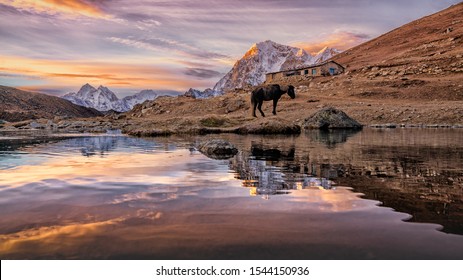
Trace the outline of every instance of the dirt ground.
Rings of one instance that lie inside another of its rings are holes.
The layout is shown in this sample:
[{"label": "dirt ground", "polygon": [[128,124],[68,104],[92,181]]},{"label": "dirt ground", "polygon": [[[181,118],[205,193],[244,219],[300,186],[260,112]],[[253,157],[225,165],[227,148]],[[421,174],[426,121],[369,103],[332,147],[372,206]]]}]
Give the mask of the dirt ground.
[{"label": "dirt ground", "polygon": [[340,109],[364,125],[370,126],[374,125],[421,126],[463,126],[463,79],[459,78],[442,80],[436,83],[433,78],[424,79],[415,77],[399,78],[391,80],[387,78],[379,78],[372,82],[367,79],[351,82],[355,77],[349,74],[336,77],[324,77],[316,78],[310,81],[303,81],[296,85],[296,99],[291,99],[285,94],[281,99],[278,104],[276,117],[271,114],[272,102],[265,102],[263,107],[266,117],[261,117],[259,113],[257,118],[251,117],[250,98],[250,90],[240,90],[228,93],[223,96],[207,99],[194,99],[187,97],[167,97],[143,104],[137,107],[132,111],[120,116],[112,117],[128,132],[133,131],[152,130],[165,131],[169,130],[175,133],[187,132],[193,128],[203,127],[227,129],[245,125],[258,126],[273,122],[302,125],[303,121],[311,115],[322,108],[330,106]]}]

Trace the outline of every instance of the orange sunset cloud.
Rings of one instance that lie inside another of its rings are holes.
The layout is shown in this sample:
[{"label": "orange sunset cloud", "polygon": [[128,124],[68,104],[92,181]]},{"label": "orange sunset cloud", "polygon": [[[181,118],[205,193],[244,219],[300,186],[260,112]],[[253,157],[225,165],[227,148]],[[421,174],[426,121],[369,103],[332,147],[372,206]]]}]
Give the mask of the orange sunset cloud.
[{"label": "orange sunset cloud", "polygon": [[62,86],[71,86],[77,88],[86,83],[99,84],[110,86],[123,86],[133,88],[147,88],[152,87],[179,90],[192,85],[199,86],[204,86],[205,81],[195,80],[188,80],[178,75],[179,71],[171,67],[155,66],[147,64],[132,64],[85,61],[52,60],[44,59],[36,59],[20,57],[0,56],[0,72],[7,73],[13,75],[29,76],[33,80],[37,80],[37,85],[22,86],[23,89],[40,91],[41,87]]},{"label": "orange sunset cloud", "polygon": [[304,49],[312,54],[318,51],[327,46],[335,48],[341,50],[346,50],[362,43],[369,39],[369,36],[365,34],[354,33],[354,32],[339,31],[327,35],[323,35],[315,40],[309,41],[301,41],[290,44],[292,45]]},{"label": "orange sunset cloud", "polygon": [[12,6],[20,10],[24,10],[38,13],[55,14],[57,13],[71,15],[80,15],[97,18],[103,18],[107,17],[100,8],[86,1],[82,0],[0,0],[0,3]]}]

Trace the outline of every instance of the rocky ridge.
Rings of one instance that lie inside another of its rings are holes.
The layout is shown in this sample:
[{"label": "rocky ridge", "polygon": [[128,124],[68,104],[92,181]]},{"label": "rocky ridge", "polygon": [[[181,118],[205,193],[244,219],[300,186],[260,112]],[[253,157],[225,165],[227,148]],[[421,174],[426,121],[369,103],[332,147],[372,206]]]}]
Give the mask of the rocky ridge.
[{"label": "rocky ridge", "polygon": [[44,118],[51,119],[58,117],[68,118],[77,117],[92,117],[99,116],[102,114],[96,110],[79,106],[58,97],[44,94],[25,91],[10,87],[0,86],[0,120],[11,122],[23,121],[23,120]]}]

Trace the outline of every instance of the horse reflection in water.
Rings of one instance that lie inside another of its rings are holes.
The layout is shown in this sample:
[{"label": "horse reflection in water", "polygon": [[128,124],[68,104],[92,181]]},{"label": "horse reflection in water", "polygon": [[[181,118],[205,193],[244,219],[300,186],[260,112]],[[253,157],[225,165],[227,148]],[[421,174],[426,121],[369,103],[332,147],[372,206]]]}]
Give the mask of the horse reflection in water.
[{"label": "horse reflection in water", "polygon": [[318,178],[304,173],[296,174],[293,170],[285,173],[289,168],[284,166],[294,162],[294,147],[285,153],[276,149],[268,149],[258,146],[253,145],[250,157],[240,154],[233,159],[231,163],[231,168],[237,171],[239,175],[239,179],[243,180],[243,186],[249,188],[252,196],[260,195],[265,199],[269,199],[272,195],[287,194],[292,190],[311,188],[316,188],[328,190],[333,188],[330,180],[323,178]]}]

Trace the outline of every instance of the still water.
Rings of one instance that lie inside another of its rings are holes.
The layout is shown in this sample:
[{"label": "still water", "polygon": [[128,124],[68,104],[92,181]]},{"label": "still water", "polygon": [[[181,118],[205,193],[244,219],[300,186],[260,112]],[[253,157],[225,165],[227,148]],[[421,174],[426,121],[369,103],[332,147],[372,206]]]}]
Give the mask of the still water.
[{"label": "still water", "polygon": [[[463,259],[463,129],[402,129],[384,130],[366,129],[360,132],[337,131],[332,133],[315,131],[297,136],[251,136],[225,135],[155,138],[135,138],[118,135],[86,135],[0,134],[0,258],[5,259],[311,259]],[[232,142],[240,151],[233,158],[219,160],[209,158],[194,149],[198,142],[210,138],[220,138]]]}]

